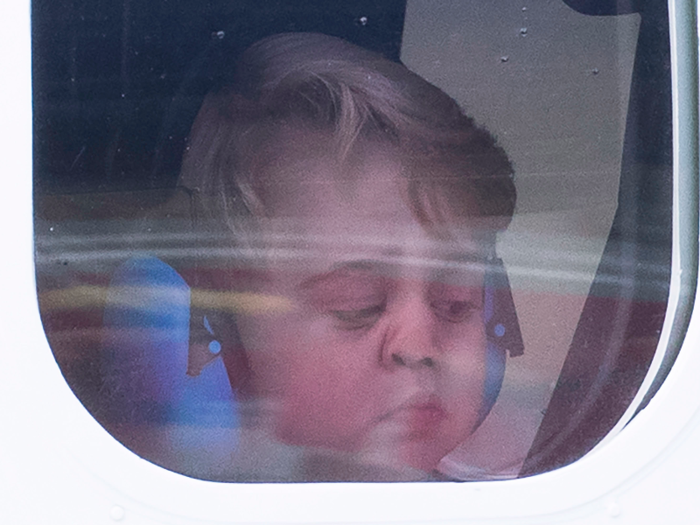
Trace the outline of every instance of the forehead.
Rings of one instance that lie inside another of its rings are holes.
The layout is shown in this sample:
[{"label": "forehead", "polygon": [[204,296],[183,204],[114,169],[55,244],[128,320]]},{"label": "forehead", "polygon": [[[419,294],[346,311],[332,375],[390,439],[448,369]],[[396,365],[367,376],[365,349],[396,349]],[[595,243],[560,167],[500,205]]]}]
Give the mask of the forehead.
[{"label": "forehead", "polygon": [[279,135],[275,151],[266,156],[258,174],[265,196],[265,216],[261,233],[268,247],[291,246],[303,247],[307,253],[314,252],[321,261],[331,262],[340,259],[412,259],[430,263],[429,259],[448,260],[478,257],[479,248],[474,230],[468,222],[451,215],[447,209],[438,210],[446,219],[443,229],[449,231],[449,235],[438,235],[419,221],[412,206],[406,170],[411,168],[393,146],[378,144],[361,144],[342,160],[334,152],[332,140],[320,134],[287,131]]},{"label": "forehead", "polygon": [[401,207],[398,201],[404,201],[405,185],[402,175],[404,167],[399,156],[391,145],[359,145],[344,157],[336,153],[332,138],[320,133],[286,131],[278,135],[272,150],[265,150],[255,176],[263,190],[267,216],[297,218],[331,216],[348,211],[346,207],[355,210],[358,217],[388,218]]}]

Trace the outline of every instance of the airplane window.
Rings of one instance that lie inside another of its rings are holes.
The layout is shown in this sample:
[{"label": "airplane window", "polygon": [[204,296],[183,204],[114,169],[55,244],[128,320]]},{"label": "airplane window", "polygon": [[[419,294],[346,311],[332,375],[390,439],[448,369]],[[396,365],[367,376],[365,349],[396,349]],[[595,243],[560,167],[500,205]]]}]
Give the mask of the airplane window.
[{"label": "airplane window", "polygon": [[43,324],[56,360],[74,395],[113,437],[147,461],[192,478],[231,482],[492,480],[530,476],[568,465],[603,443],[644,407],[672,366],[691,284],[683,280],[680,294],[672,295],[674,181],[669,24],[665,3],[648,1],[568,0],[505,2],[398,0],[244,2],[77,2],[37,0],[32,4],[34,77],[34,196],[37,291]]}]

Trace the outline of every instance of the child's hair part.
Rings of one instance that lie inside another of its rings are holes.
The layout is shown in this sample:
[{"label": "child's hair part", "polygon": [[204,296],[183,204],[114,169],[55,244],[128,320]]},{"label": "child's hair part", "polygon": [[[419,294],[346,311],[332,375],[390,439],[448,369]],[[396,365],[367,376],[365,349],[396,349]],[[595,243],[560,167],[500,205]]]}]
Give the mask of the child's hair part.
[{"label": "child's hair part", "polygon": [[333,142],[338,159],[343,160],[361,143],[384,144],[399,152],[408,182],[409,203],[417,219],[429,228],[443,219],[445,202],[451,215],[485,219],[488,229],[494,232],[506,228],[513,214],[516,198],[512,167],[505,153],[491,134],[468,117],[451,97],[402,65],[335,37],[312,33],[291,33],[271,36],[255,44],[243,54],[230,83],[207,96],[192,128],[181,171],[180,184],[199,195],[205,210],[215,218],[222,219],[234,232],[240,220],[266,212],[256,189],[255,159],[275,132],[283,126],[327,133]]}]

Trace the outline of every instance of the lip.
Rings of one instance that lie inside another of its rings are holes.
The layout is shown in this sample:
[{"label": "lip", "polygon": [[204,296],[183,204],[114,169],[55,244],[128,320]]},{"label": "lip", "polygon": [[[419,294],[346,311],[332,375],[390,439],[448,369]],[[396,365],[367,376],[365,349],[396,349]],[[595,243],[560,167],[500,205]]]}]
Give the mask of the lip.
[{"label": "lip", "polygon": [[447,413],[444,407],[440,401],[435,395],[411,400],[391,412],[386,418],[401,422],[409,440],[423,440],[432,438],[439,434],[441,424],[447,417]]},{"label": "lip", "polygon": [[409,437],[413,439],[426,439],[435,436],[439,431],[440,424],[446,417],[446,412],[440,403],[436,402],[421,403],[423,404],[412,405],[407,408],[408,416]]}]

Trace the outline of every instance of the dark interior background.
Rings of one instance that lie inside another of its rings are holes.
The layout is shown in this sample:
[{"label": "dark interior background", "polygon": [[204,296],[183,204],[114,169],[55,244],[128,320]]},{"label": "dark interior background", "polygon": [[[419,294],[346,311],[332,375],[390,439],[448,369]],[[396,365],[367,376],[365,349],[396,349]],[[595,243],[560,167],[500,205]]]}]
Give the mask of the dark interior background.
[{"label": "dark interior background", "polygon": [[36,0],[32,2],[34,102],[34,168],[35,190],[38,194],[67,194],[167,188],[175,185],[185,139],[203,97],[242,50],[267,35],[289,31],[315,31],[339,36],[398,61],[406,0],[201,0]]}]

